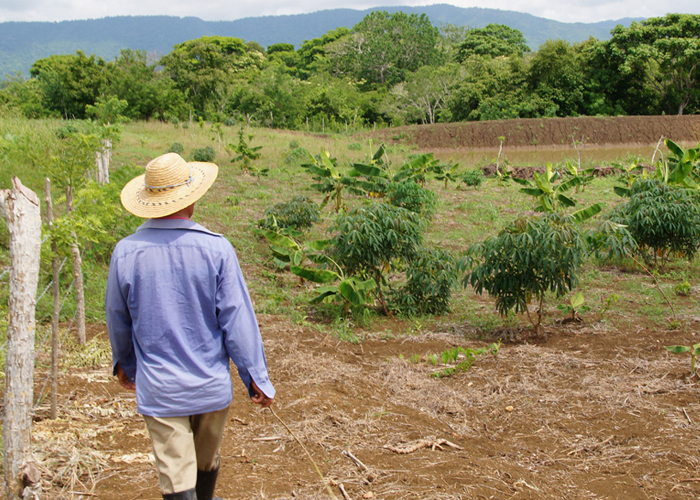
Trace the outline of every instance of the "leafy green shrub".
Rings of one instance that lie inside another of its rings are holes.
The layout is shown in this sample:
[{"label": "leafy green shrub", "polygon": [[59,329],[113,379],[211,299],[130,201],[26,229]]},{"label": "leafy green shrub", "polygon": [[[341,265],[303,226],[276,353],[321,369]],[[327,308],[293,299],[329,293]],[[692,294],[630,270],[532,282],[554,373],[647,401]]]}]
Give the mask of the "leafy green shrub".
[{"label": "leafy green shrub", "polygon": [[264,214],[262,219],[258,221],[258,226],[264,229],[274,230],[288,228],[293,228],[298,230],[310,227],[316,222],[320,221],[320,208],[317,203],[303,196],[296,196],[290,201],[277,204],[267,209]]},{"label": "leafy green shrub", "polygon": [[668,184],[656,179],[636,180],[631,189],[629,201],[618,207],[610,218],[616,222],[626,225],[639,247],[639,251],[648,263],[657,263],[660,256],[662,262],[667,261],[671,254],[677,254],[692,261],[700,246],[700,208],[698,204],[698,194],[681,186]]},{"label": "leafy green shrub", "polygon": [[289,142],[289,149],[292,150],[296,149],[300,147],[300,143],[296,140],[293,140]]},{"label": "leafy green shrub", "polygon": [[227,117],[224,121],[223,123],[225,126],[232,127],[238,124],[238,119],[235,117]]},{"label": "leafy green shrub", "polygon": [[283,155],[285,164],[290,165],[300,166],[304,161],[308,160],[309,156],[308,151],[302,147],[298,147],[287,151]]},{"label": "leafy green shrub", "polygon": [[172,144],[168,150],[168,152],[175,153],[181,155],[184,151],[184,147],[180,142],[176,142]]},{"label": "leafy green shrub", "polygon": [[387,199],[394,206],[401,207],[421,215],[427,219],[432,219],[436,209],[436,197],[435,193],[418,185],[415,181],[410,180],[406,181],[389,183],[387,187]]},{"label": "leafy green shrub", "polygon": [[358,151],[362,149],[362,145],[358,143],[352,143],[347,145],[348,149],[351,150]]},{"label": "leafy green shrub", "polygon": [[206,147],[195,149],[193,153],[193,157],[194,161],[203,162],[212,162],[216,155],[215,150],[210,146],[206,146]]},{"label": "leafy green shrub", "polygon": [[[509,311],[526,312],[536,330],[540,330],[545,292],[553,292],[559,297],[576,287],[586,250],[586,246],[583,231],[572,216],[549,213],[531,218],[520,218],[509,224],[499,234],[471,247],[467,253],[473,267],[463,280],[463,284],[473,286],[476,293],[481,294],[485,291],[496,299],[496,308],[501,315],[507,315]],[[532,298],[539,300],[537,324],[530,317],[527,306]]]},{"label": "leafy green shrub", "polygon": [[449,312],[449,305],[453,287],[458,284],[457,261],[451,253],[445,250],[430,248],[423,248],[418,251],[416,258],[411,260],[406,271],[407,281],[406,285],[394,293],[392,299],[394,308],[405,315],[426,314],[440,315]]},{"label": "leafy green shrub", "polygon": [[473,187],[478,187],[482,184],[484,180],[484,176],[483,172],[479,169],[474,169],[466,172],[462,175],[461,179],[462,183],[468,186]]},{"label": "leafy green shrub", "polygon": [[393,262],[397,260],[410,261],[416,254],[422,239],[420,232],[421,220],[419,215],[404,208],[394,206],[386,202],[376,201],[339,214],[331,227],[331,231],[336,233],[332,239],[329,254],[345,271],[348,276],[361,275],[373,277],[377,284],[377,294],[385,314],[389,314],[382,288],[385,274],[390,270]]}]

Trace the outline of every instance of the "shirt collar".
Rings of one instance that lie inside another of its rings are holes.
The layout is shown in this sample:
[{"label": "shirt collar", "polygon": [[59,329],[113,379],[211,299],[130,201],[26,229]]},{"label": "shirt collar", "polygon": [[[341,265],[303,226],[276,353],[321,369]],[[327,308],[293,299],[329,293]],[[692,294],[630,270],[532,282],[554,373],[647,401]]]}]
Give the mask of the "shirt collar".
[{"label": "shirt collar", "polygon": [[147,219],[142,225],[137,228],[137,231],[144,229],[181,229],[198,231],[217,236],[221,236],[220,234],[210,231],[192,220],[186,219],[181,219]]}]

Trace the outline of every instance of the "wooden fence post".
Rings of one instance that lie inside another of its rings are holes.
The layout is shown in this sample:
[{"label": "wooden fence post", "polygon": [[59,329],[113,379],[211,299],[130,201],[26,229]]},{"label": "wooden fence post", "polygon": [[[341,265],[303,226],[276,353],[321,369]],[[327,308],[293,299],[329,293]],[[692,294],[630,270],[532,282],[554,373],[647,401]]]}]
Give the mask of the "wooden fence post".
[{"label": "wooden fence post", "polygon": [[[60,303],[60,291],[59,274],[60,268],[59,264],[57,243],[55,237],[52,237],[51,247],[53,255],[52,258],[52,289],[53,301],[52,324],[52,344],[51,383],[51,401],[50,418],[55,419],[57,415],[57,391],[58,369],[58,337],[59,325]],[[47,223],[50,230],[53,229],[53,207],[50,186],[50,181],[47,177],[45,181],[45,201],[47,209]]]},{"label": "wooden fence post", "polygon": [[18,177],[13,177],[11,190],[0,190],[0,211],[7,222],[11,257],[8,338],[6,361],[5,415],[3,426],[3,445],[6,498],[10,500],[21,499],[28,468],[32,463],[31,442],[35,325],[35,311],[41,248],[41,223],[39,199],[33,191],[23,186]]},{"label": "wooden fence post", "polygon": [[[84,345],[86,342],[86,329],[85,308],[84,287],[82,271],[82,261],[76,233],[74,230],[71,234],[71,242],[70,246],[73,259],[73,269],[74,285],[76,301],[76,322],[77,336],[79,345]],[[73,199],[73,188],[67,185],[66,190],[66,207],[68,214],[74,212]]]}]

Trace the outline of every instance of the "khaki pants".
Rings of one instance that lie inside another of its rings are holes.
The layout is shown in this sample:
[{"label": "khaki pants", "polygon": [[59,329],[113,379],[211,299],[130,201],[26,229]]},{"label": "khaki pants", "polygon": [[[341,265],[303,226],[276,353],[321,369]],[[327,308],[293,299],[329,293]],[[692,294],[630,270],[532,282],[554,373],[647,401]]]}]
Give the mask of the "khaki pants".
[{"label": "khaki pants", "polygon": [[197,470],[206,471],[218,468],[220,463],[219,451],[222,441],[228,411],[228,407],[218,411],[198,415],[181,417],[153,417],[143,415],[151,438],[158,471],[161,492],[165,494],[178,493],[195,488],[197,477]]}]

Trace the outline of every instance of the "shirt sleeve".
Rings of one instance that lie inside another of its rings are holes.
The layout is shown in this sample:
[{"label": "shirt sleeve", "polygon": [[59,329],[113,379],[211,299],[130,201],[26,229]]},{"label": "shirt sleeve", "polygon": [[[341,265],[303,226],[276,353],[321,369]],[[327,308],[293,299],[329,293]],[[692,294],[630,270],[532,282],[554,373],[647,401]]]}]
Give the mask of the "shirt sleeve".
[{"label": "shirt sleeve", "polygon": [[216,305],[219,324],[223,331],[226,349],[250,395],[254,395],[251,384],[252,380],[268,398],[274,398],[275,390],[269,379],[262,339],[249,294],[247,289],[233,247],[231,253],[224,260],[219,281],[216,298]]},{"label": "shirt sleeve", "polygon": [[118,267],[118,261],[113,255],[110,264],[110,268],[107,283],[105,301],[105,306],[107,326],[112,351],[113,365],[113,375],[116,375],[117,362],[124,371],[131,382],[135,382],[136,368],[136,362],[132,334],[132,320],[130,315],[126,298],[119,282]]}]

